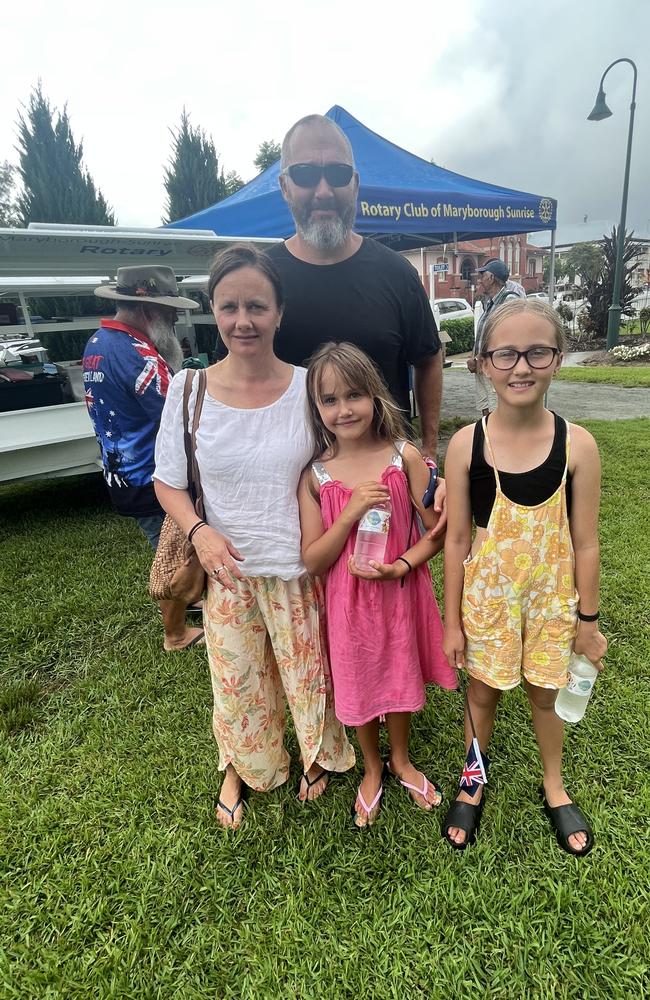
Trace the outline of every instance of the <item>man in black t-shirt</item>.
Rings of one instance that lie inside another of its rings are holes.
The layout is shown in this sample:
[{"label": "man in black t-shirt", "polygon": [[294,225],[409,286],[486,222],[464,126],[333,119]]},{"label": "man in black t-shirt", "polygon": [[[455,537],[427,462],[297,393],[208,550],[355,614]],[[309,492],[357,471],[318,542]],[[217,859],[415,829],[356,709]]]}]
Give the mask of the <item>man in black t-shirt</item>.
[{"label": "man in black t-shirt", "polygon": [[400,255],[378,243],[353,232],[359,181],[349,140],[334,122],[317,114],[299,120],[285,136],[282,147],[280,186],[296,223],[296,234],[268,251],[281,275],[286,303],[275,345],[277,356],[292,364],[303,364],[320,345],[328,341],[354,342],[376,362],[399,406],[409,411],[409,365],[414,366],[414,393],[420,415],[424,455],[436,458],[442,384],[442,359],[437,331],[426,293],[414,268]]}]

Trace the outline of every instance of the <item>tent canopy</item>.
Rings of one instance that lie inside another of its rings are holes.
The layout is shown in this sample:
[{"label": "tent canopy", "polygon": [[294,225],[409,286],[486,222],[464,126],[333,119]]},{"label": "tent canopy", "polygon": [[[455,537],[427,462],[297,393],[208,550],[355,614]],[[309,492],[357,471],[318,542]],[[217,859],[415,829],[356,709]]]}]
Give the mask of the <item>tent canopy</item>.
[{"label": "tent canopy", "polygon": [[[554,199],[481,182],[441,168],[399,147],[370,130],[340,106],[335,106],[326,113],[347,135],[351,143],[360,180],[355,231],[368,236],[374,236],[401,248],[476,238],[555,229],[557,204]],[[293,220],[279,189],[279,160],[230,197],[198,213],[170,224],[170,228],[211,230],[222,236],[286,238],[296,232]]]}]

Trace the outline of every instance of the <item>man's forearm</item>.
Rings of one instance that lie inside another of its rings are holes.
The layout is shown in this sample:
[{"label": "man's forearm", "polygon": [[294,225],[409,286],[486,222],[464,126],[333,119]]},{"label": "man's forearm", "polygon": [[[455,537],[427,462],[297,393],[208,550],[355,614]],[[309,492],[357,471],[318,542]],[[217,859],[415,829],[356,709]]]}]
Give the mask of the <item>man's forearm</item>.
[{"label": "man's forearm", "polygon": [[438,351],[436,355],[426,359],[414,368],[414,394],[421,425],[422,446],[424,454],[433,458],[437,456],[438,436],[438,431],[442,392],[442,352]]}]

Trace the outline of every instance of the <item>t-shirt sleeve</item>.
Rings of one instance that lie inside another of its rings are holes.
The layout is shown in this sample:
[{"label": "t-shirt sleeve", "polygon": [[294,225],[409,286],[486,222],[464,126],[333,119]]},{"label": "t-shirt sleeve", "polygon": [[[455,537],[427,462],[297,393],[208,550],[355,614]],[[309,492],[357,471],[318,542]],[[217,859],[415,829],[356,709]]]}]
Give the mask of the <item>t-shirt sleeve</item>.
[{"label": "t-shirt sleeve", "polygon": [[406,322],[406,346],[407,360],[409,364],[415,365],[429,357],[433,356],[439,351],[441,346],[435,321],[425,290],[416,271],[408,279]]},{"label": "t-shirt sleeve", "polygon": [[183,394],[186,372],[182,371],[172,378],[165,401],[155,446],[155,466],[153,478],[176,489],[188,489],[187,468],[184,444],[183,421]]}]

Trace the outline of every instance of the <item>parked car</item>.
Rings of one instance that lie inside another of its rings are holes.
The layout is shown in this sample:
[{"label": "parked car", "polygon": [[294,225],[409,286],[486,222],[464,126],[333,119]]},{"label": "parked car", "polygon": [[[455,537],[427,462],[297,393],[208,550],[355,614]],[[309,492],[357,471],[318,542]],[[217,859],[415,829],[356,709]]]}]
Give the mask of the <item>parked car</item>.
[{"label": "parked car", "polygon": [[470,304],[467,300],[460,298],[445,298],[434,300],[434,314],[438,324],[441,319],[453,319],[474,318],[474,312]]},{"label": "parked car", "polygon": [[528,292],[526,298],[535,298],[543,300],[548,302],[548,293],[542,292]]}]

